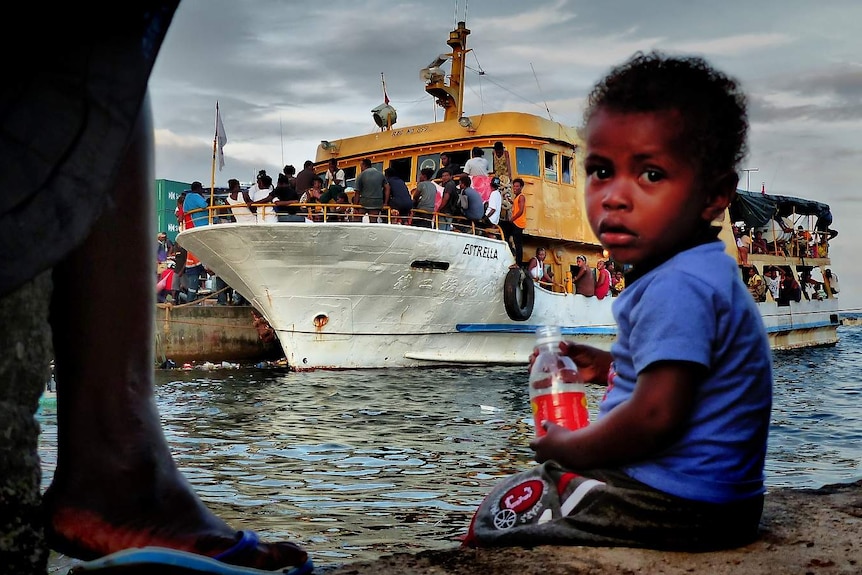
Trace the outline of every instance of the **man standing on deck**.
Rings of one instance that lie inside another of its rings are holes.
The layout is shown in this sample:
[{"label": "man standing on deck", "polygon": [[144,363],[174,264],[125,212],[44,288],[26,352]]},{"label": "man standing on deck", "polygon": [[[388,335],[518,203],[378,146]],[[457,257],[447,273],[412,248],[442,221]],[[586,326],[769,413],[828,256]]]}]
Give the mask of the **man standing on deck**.
[{"label": "man standing on deck", "polygon": [[456,215],[460,215],[460,209],[458,205],[459,192],[458,189],[458,184],[453,178],[452,172],[448,169],[442,169],[440,173],[440,184],[443,188],[443,192],[439,211],[449,217],[441,217],[439,229],[448,231],[452,229],[452,216]]},{"label": "man standing on deck", "polygon": [[451,158],[448,152],[443,152],[440,156],[440,167],[436,173],[435,178],[442,178],[442,173],[447,169],[453,177],[461,173],[461,168],[459,165],[451,163]]},{"label": "man standing on deck", "polygon": [[206,210],[208,206],[208,201],[203,197],[204,191],[201,183],[196,181],[191,184],[191,189],[186,193],[183,205],[183,210],[185,217],[186,228],[205,226],[209,224],[209,215],[207,211],[197,211],[200,210]]},{"label": "man standing on deck", "polygon": [[[190,252],[186,252],[186,259],[184,267],[181,273],[180,291],[177,295],[177,303],[196,301],[200,286],[200,278],[205,275],[205,269],[201,261]],[[191,189],[187,192],[183,203],[184,221],[184,229],[208,225],[208,211],[195,211],[196,210],[204,210],[209,205],[203,195],[204,191],[200,182],[196,181],[191,184]]]},{"label": "man standing on deck", "polygon": [[354,203],[360,204],[364,212],[370,215],[379,215],[383,206],[389,203],[390,189],[389,185],[384,176],[384,174],[372,166],[372,161],[368,158],[364,158],[361,162],[362,171],[356,180]]},{"label": "man standing on deck", "polygon": [[[471,223],[475,225],[481,220],[484,215],[485,209],[484,203],[481,196],[471,185],[471,177],[463,174],[459,179],[459,186],[462,194],[466,196],[468,200],[468,207],[463,212],[464,217]],[[471,230],[462,226],[466,232]]]},{"label": "man standing on deck", "polygon": [[312,187],[314,178],[316,177],[313,167],[313,162],[309,160],[305,160],[303,169],[296,176],[295,185],[297,193],[300,197]]}]

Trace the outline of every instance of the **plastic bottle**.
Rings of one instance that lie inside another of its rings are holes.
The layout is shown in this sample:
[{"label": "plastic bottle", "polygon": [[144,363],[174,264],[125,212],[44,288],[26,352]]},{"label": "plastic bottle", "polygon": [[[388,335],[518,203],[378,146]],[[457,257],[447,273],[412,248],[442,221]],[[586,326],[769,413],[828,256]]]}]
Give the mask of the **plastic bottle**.
[{"label": "plastic bottle", "polygon": [[547,420],[573,430],[586,426],[589,422],[589,414],[587,405],[586,390],[575,365],[571,358],[560,354],[559,344],[562,340],[560,327],[554,326],[541,326],[536,331],[537,337],[536,346],[539,352],[530,370],[529,383],[530,402],[537,436],[541,437],[546,433],[541,424]]}]

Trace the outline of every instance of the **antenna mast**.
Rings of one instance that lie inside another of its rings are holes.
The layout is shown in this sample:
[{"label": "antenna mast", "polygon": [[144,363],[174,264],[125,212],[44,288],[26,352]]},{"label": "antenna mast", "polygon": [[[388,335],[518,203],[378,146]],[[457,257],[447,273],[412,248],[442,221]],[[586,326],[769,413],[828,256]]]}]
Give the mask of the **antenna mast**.
[{"label": "antenna mast", "polygon": [[[459,21],[454,31],[450,31],[447,43],[452,49],[451,54],[440,54],[428,67],[423,70],[424,78],[428,82],[425,87],[426,92],[435,98],[438,105],[445,110],[444,121],[457,120],[462,116],[463,109],[465,60],[467,52],[466,41],[470,31],[466,26],[465,22]],[[445,77],[440,67],[447,59],[451,59],[451,68],[448,85],[445,81]]]},{"label": "antenna mast", "polygon": [[532,63],[529,63],[534,76],[535,82],[536,80],[538,90],[543,99],[544,104],[550,120],[554,121],[549,108],[546,100],[543,94],[534,68]]}]

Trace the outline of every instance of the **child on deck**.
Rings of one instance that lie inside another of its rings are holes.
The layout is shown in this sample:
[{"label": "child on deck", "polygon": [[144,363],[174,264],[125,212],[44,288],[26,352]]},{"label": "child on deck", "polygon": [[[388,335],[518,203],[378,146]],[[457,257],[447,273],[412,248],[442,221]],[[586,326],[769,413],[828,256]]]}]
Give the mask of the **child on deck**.
[{"label": "child on deck", "polygon": [[574,360],[585,382],[609,384],[596,421],[575,432],[545,421],[546,435],[530,442],[539,466],[505,480],[491,491],[475,514],[464,545],[487,546],[558,544],[626,546],[684,550],[720,549],[746,544],[757,537],[765,490],[763,474],[772,399],[771,355],[762,321],[733,260],[726,253],[711,222],[722,215],[735,194],[738,167],[746,148],[747,117],[744,97],[736,83],[698,58],[670,59],[656,53],[637,56],[611,72],[592,92],[586,113],[586,208],[592,229],[614,260],[632,265],[626,288],[612,304],[619,334],[610,352],[565,341],[559,349]]}]

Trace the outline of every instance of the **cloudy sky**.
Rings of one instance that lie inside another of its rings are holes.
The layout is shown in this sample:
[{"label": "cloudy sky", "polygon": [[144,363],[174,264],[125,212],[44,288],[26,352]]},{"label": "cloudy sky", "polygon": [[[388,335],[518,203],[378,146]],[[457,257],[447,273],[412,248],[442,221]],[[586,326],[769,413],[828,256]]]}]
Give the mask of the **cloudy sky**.
[{"label": "cloudy sky", "polygon": [[639,50],[700,55],[741,81],[750,97],[750,158],[745,162],[740,187],[786,195],[807,197],[831,204],[839,235],[832,243],[833,270],[840,276],[842,308],[862,309],[862,266],[853,260],[862,239],[862,63],[862,3],[857,0],[800,1],[626,0],[434,0],[329,0],[325,2],[274,0],[181,0],[149,83],[156,131],[156,178],[189,182],[197,180],[210,184],[216,100],[220,106],[227,137],[224,170],[216,172],[216,186],[225,186],[229,177],[249,182],[260,168],[276,175],[287,162],[298,166],[314,156],[318,142],[376,131],[370,110],[382,102],[381,72],[400,126],[430,122],[443,117],[423,88],[418,72],[449,47],[444,43],[457,20],[465,20],[470,30],[465,114],[507,110],[531,112],[570,125],[580,125],[584,95],[607,70]]}]

